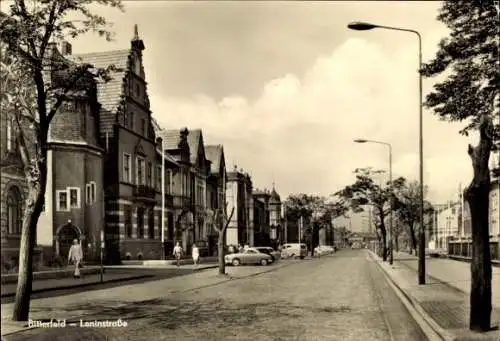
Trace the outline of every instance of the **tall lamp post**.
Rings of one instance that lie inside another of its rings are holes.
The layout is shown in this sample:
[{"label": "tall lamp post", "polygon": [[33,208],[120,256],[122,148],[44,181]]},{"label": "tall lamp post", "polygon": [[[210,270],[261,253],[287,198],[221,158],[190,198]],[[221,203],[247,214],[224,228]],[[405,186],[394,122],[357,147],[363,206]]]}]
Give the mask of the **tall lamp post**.
[{"label": "tall lamp post", "polygon": [[418,284],[425,284],[425,244],[424,217],[424,195],[423,172],[423,117],[422,110],[423,106],[422,102],[422,76],[420,72],[422,68],[422,41],[420,33],[416,30],[394,27],[373,24],[362,22],[355,22],[348,24],[348,28],[353,30],[364,31],[378,28],[412,33],[418,37],[419,59],[419,137],[419,168],[420,190],[420,207],[419,214],[421,229],[420,227],[419,240],[418,265]]},{"label": "tall lamp post", "polygon": [[390,213],[389,230],[390,235],[389,242],[389,264],[392,265],[393,263],[393,208],[393,204],[392,195],[393,191],[392,174],[392,145],[389,143],[379,141],[363,139],[357,139],[353,142],[360,143],[371,143],[380,144],[388,147],[389,153],[389,180],[391,196],[390,199],[390,210],[389,215]]}]

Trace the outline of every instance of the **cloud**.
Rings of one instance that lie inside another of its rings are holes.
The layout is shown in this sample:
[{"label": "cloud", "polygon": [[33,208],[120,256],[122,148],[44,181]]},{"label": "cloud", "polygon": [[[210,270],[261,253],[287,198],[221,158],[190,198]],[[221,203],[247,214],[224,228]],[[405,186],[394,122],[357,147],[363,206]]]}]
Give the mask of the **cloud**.
[{"label": "cloud", "polygon": [[[182,127],[202,128],[206,143],[224,143],[229,168],[234,163],[251,173],[256,187],[269,186],[274,179],[283,197],[295,191],[328,195],[353,181],[352,171],[359,167],[370,166],[387,169],[387,150],[381,145],[370,144],[356,145],[351,140],[360,137],[388,142],[393,145],[394,173],[413,179],[418,178],[418,89],[416,43],[410,42],[391,53],[375,42],[355,37],[346,40],[328,55],[319,56],[303,75],[289,73],[263,84],[260,97],[252,101],[236,94],[220,99],[212,98],[202,94],[186,98],[152,95],[151,100],[154,115],[163,126],[170,129]],[[431,199],[441,201],[454,194],[458,183],[470,177],[470,165],[465,150],[468,140],[458,135],[459,125],[438,121],[430,112],[425,112],[424,129],[425,169],[425,182],[430,188]],[[428,38],[425,51],[433,51],[442,32],[435,32],[434,39]],[[430,89],[431,83],[426,81],[425,88]]]}]

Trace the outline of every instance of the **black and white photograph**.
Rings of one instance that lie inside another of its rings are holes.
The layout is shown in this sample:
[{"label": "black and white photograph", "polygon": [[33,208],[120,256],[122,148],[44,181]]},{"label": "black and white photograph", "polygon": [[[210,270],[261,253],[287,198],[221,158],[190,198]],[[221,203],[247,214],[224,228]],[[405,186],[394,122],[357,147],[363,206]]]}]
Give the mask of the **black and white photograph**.
[{"label": "black and white photograph", "polygon": [[1,341],[500,341],[500,1],[489,0],[401,1],[147,0],[0,0],[0,127]]}]

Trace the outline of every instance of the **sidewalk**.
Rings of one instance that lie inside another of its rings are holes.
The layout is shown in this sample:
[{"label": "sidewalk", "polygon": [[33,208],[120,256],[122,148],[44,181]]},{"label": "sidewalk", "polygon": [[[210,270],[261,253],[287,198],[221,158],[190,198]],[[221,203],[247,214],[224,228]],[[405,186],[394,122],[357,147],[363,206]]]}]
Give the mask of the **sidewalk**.
[{"label": "sidewalk", "polygon": [[[174,265],[167,265],[159,267],[147,267],[138,265],[122,266],[108,266],[104,269],[109,269],[103,273],[103,283],[100,282],[100,273],[95,273],[86,275],[82,274],[82,278],[76,279],[69,277],[57,278],[33,281],[32,288],[32,293],[37,293],[55,290],[70,289],[80,287],[84,287],[98,284],[118,282],[141,279],[142,278],[150,278],[155,276],[155,270],[169,269],[170,270],[177,270],[183,272],[181,275],[187,274],[191,271],[198,271],[218,266],[215,264],[205,264],[195,265],[191,264],[178,267]],[[17,288],[17,283],[1,284],[1,298],[10,297],[14,296]]]},{"label": "sidewalk", "polygon": [[[100,274],[83,275],[81,279],[67,278],[61,278],[32,281],[32,293],[36,293],[48,291],[88,286],[101,283],[100,280]],[[130,271],[125,273],[121,272],[108,272],[103,274],[103,283],[107,283],[137,279],[151,277],[155,276],[151,274],[137,273]],[[9,284],[2,284],[1,289],[1,298],[14,296],[17,288],[17,283],[11,283]]]},{"label": "sidewalk", "polygon": [[[105,289],[47,298],[35,299],[31,301],[29,318],[33,320],[52,319],[64,319],[70,321],[82,319],[104,319],[110,312],[132,303],[145,301],[173,295],[178,292],[194,291],[206,287],[217,285],[225,282],[237,280],[277,270],[295,263],[295,261],[277,263],[264,267],[260,266],[250,267],[226,267],[227,276],[218,275],[218,269],[202,271],[196,271],[191,274],[163,279]],[[29,329],[26,322],[11,322],[11,316],[14,304],[1,304],[1,336]]]},{"label": "sidewalk", "polygon": [[[470,268],[467,263],[462,263],[457,261],[435,258],[426,258],[426,285],[417,285],[417,260],[415,256],[401,253],[395,254],[393,266],[381,261],[379,257],[370,252],[371,256],[379,265],[396,291],[401,300],[421,327],[430,340],[463,341],[500,341],[500,330],[495,330],[485,333],[476,333],[468,330],[469,316]],[[500,283],[499,271],[494,271],[492,286],[494,293],[492,316],[492,326],[500,326],[500,305],[498,301],[498,287]]]}]

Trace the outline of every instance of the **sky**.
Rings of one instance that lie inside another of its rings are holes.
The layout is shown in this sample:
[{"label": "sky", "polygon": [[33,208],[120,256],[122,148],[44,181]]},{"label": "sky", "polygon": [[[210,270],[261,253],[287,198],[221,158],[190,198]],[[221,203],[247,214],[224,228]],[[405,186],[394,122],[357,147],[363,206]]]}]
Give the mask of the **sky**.
[{"label": "sky", "polygon": [[[382,145],[353,143],[353,139],[363,138],[391,143],[393,153],[393,177],[404,176],[411,180],[418,180],[418,46],[415,34],[380,29],[360,32],[346,29],[350,21],[366,21],[384,25],[410,28],[421,32],[424,62],[433,57],[440,39],[448,34],[447,27],[435,20],[441,3],[436,1],[420,2],[355,2],[249,2],[125,1],[125,12],[99,7],[97,11],[114,23],[115,41],[110,43],[94,35],[84,36],[72,41],[73,53],[80,53],[129,48],[135,23],[145,44],[144,61],[149,96],[153,115],[165,129],[202,128],[205,144],[223,144],[228,168],[236,165],[250,174],[255,188],[270,188],[274,180],[277,190],[283,198],[292,193],[328,195],[354,182],[353,169],[364,167],[388,169],[388,149]],[[457,198],[459,185],[465,186],[471,181],[472,169],[466,146],[477,142],[477,136],[463,137],[458,132],[465,123],[454,124],[441,121],[428,110],[424,108],[424,182],[429,188],[428,197],[433,202],[438,203]],[[430,90],[437,79],[423,79],[424,97]]]}]

